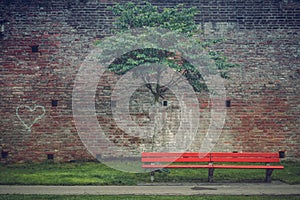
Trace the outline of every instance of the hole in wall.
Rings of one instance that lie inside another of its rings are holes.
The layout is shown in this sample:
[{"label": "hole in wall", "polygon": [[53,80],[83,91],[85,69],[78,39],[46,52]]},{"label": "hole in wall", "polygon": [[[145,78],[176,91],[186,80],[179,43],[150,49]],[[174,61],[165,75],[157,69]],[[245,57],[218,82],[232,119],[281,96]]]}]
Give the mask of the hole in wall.
[{"label": "hole in wall", "polygon": [[279,151],[279,158],[285,158],[285,151]]},{"label": "hole in wall", "polygon": [[231,107],[231,100],[226,100],[225,105],[226,103],[226,107]]},{"label": "hole in wall", "polygon": [[52,107],[54,107],[58,106],[58,100],[52,100],[51,103]]},{"label": "hole in wall", "polygon": [[7,151],[3,151],[2,149],[1,154],[1,158],[5,159],[8,158],[8,152]]},{"label": "hole in wall", "polygon": [[54,154],[47,154],[47,160],[54,160]]},{"label": "hole in wall", "polygon": [[164,105],[162,106],[168,106],[168,101],[164,100],[162,104]]},{"label": "hole in wall", "polygon": [[34,45],[32,46],[31,47],[31,51],[34,53],[40,51],[38,49],[39,45]]}]

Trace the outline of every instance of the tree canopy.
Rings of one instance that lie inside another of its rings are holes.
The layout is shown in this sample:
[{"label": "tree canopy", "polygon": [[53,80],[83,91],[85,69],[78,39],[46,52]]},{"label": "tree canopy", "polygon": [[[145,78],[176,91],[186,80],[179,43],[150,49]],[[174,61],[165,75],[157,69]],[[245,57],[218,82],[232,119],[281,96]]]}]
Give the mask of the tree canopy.
[{"label": "tree canopy", "polygon": [[[123,34],[130,30],[148,27],[159,28],[171,31],[196,41],[197,45],[189,43],[185,40],[177,41],[176,45],[170,44],[164,44],[173,50],[171,51],[160,48],[155,44],[149,44],[147,48],[143,48],[132,50],[131,49],[140,42],[134,35],[127,37],[125,42],[123,37],[121,41],[115,38],[105,43],[98,42],[108,57],[102,58],[108,62],[112,54],[119,48],[128,48],[129,51],[118,55],[108,67],[109,70],[118,74],[124,74],[134,68],[143,64],[147,64],[144,70],[138,72],[144,81],[146,86],[154,96],[156,103],[159,98],[164,98],[163,94],[168,90],[168,85],[160,85],[158,79],[156,84],[150,84],[148,81],[149,74],[157,74],[162,73],[162,69],[150,64],[157,63],[162,64],[173,69],[181,74],[185,77],[196,92],[200,92],[208,89],[201,74],[191,63],[182,57],[182,52],[178,52],[178,44],[187,48],[207,49],[221,40],[212,40],[206,41],[198,39],[199,31],[194,19],[198,11],[195,7],[187,8],[180,4],[175,7],[160,9],[147,1],[139,3],[131,2],[124,4],[117,4],[110,9],[116,17],[114,25],[116,34]],[[208,57],[213,60],[216,67],[224,78],[228,78],[227,69],[235,65],[228,63],[226,57],[215,51],[208,51]],[[172,41],[171,37],[177,38],[167,32],[159,32],[151,33],[158,36],[162,40],[153,42],[162,43],[166,41]],[[149,34],[144,37],[154,37]],[[123,43],[120,47],[119,43]],[[174,81],[169,83],[174,84]]]}]

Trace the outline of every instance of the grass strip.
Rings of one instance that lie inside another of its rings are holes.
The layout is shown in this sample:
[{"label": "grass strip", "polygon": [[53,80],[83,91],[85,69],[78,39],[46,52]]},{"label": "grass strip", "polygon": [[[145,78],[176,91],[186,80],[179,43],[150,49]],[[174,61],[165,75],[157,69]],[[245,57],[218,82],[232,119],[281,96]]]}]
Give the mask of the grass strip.
[{"label": "grass strip", "polygon": [[[20,185],[137,185],[141,183],[150,183],[150,178],[149,173],[139,173],[137,174],[119,171],[97,162],[80,162],[76,163],[41,163],[37,164],[33,163],[29,164],[24,164],[0,165],[0,184],[15,185],[19,184]],[[155,182],[167,182],[178,183],[187,182],[192,183],[207,182],[207,169],[169,169],[170,173],[163,172],[155,174]],[[263,182],[265,177],[265,170],[256,169],[252,170],[248,169],[216,169],[214,175],[215,182]],[[285,162],[281,163],[285,166],[285,170],[274,170],[272,177],[272,180],[277,180],[292,184],[300,184],[300,162]]]}]

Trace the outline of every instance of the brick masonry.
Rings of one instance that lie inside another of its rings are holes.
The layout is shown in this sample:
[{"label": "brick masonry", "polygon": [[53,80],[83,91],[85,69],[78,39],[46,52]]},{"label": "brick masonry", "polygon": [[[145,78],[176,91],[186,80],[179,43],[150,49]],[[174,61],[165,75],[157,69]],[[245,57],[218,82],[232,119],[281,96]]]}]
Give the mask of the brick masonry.
[{"label": "brick masonry", "polygon": [[[94,41],[111,35],[113,16],[107,8],[116,2],[111,0],[43,1],[32,0],[28,1],[15,0],[17,1],[0,0],[0,9],[1,37],[0,35],[1,95],[0,144],[1,162],[42,162],[54,155],[54,161],[88,160],[95,159],[84,146],[77,132],[72,113],[72,94],[75,78],[81,64],[94,46]],[[196,20],[203,32],[202,38],[223,38],[227,40],[213,47],[218,51],[222,51],[232,63],[238,63],[240,67],[230,69],[230,80],[226,80],[227,99],[231,101],[231,106],[227,108],[225,124],[219,139],[213,150],[218,151],[286,151],[287,158],[295,160],[300,158],[300,108],[299,103],[300,57],[300,2],[295,0],[273,0],[227,1],[217,0],[189,1],[171,0],[166,3],[154,0],[152,2],[160,7],[173,6],[181,2],[188,6],[196,6],[201,11]],[[96,103],[97,117],[111,141],[138,154],[149,142],[129,135],[116,126],[110,110],[110,99],[111,89],[119,77],[109,74],[98,83]],[[202,113],[201,126],[195,139],[189,150],[198,150],[209,124],[209,101],[207,97],[199,94],[200,109]],[[164,129],[157,139],[156,145],[166,145],[165,141],[171,141],[170,136],[176,125],[178,119],[178,107],[173,94],[169,94],[170,101],[174,102],[169,114],[167,127],[174,127]],[[135,103],[140,94],[147,102],[147,91],[141,89],[131,99],[131,109],[133,120],[140,124],[147,123],[147,114]],[[33,52],[34,46],[38,46],[37,52]]]}]

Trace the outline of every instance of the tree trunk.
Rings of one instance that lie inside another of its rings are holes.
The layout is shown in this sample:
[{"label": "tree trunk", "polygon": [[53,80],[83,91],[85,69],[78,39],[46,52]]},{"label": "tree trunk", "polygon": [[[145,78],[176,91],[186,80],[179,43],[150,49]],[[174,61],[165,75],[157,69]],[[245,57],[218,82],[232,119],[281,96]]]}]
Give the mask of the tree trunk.
[{"label": "tree trunk", "polygon": [[155,99],[154,103],[156,104],[160,101],[159,100],[160,95],[159,94],[155,94],[154,98],[155,97],[154,101]]}]

